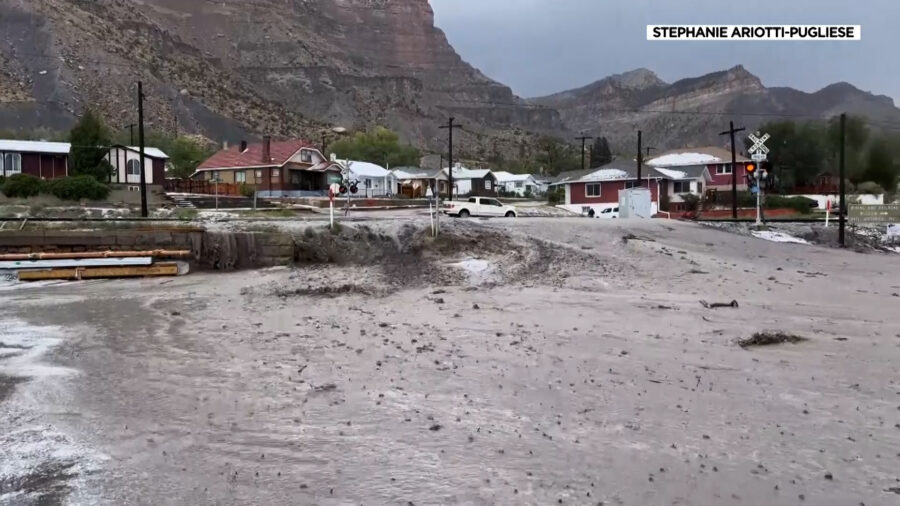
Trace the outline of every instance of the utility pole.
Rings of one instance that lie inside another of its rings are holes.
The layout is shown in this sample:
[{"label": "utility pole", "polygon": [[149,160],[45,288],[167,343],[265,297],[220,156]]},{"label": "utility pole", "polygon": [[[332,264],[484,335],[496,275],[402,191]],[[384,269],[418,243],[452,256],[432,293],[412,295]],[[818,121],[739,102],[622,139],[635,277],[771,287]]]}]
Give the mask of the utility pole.
[{"label": "utility pole", "polygon": [[173,124],[174,134],[177,139],[179,132],[178,121],[178,117],[176,105],[177,95],[176,98],[173,98],[172,102]]},{"label": "utility pole", "polygon": [[145,168],[145,149],[144,126],[143,106],[144,94],[143,96],[142,82],[138,81],[138,121],[139,137],[140,169],[140,182],[141,204],[141,214],[144,219],[149,216],[147,200]]},{"label": "utility pole", "polygon": [[450,117],[447,125],[440,126],[439,129],[447,129],[449,134],[449,168],[448,172],[449,192],[449,200],[452,201],[453,197],[453,132],[455,128],[461,128],[461,125],[455,124],[454,125],[455,117]]},{"label": "utility pole", "polygon": [[327,158],[326,152],[327,146],[327,137],[326,139],[327,133],[323,131],[322,136],[322,140],[321,147],[322,145],[321,151],[322,155],[326,157]]},{"label": "utility pole", "polygon": [[735,134],[745,130],[745,128],[735,129],[733,120],[731,121],[729,130],[721,133],[718,135],[730,135],[732,162],[732,218],[737,220],[737,178],[736,153]]},{"label": "utility pole", "polygon": [[641,130],[638,131],[637,148],[637,185],[642,187],[641,176],[643,161],[642,136],[642,132]]},{"label": "utility pole", "polygon": [[593,140],[593,137],[587,136],[582,136],[580,137],[576,137],[576,140],[581,140],[581,168],[583,172],[586,169],[585,164],[585,145],[587,140]]},{"label": "utility pole", "polygon": [[840,181],[839,184],[840,197],[839,234],[839,240],[841,247],[845,247],[845,215],[846,209],[845,162],[846,114],[841,114],[840,119],[840,149],[839,172]]},{"label": "utility pole", "polygon": [[135,142],[134,141],[134,129],[137,125],[133,123],[128,125],[124,128],[126,128],[130,130],[130,146],[134,146]]}]

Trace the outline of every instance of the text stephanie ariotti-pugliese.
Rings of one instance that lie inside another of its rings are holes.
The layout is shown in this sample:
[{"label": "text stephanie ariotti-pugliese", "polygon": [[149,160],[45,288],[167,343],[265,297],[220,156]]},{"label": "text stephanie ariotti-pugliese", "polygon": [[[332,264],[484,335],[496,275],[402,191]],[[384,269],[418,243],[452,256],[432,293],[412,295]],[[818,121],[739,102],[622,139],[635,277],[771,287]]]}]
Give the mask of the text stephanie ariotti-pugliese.
[{"label": "text stephanie ariotti-pugliese", "polygon": [[654,41],[672,40],[687,41],[718,40],[741,41],[772,41],[777,40],[800,41],[856,41],[861,40],[861,25],[647,25],[647,40]]}]

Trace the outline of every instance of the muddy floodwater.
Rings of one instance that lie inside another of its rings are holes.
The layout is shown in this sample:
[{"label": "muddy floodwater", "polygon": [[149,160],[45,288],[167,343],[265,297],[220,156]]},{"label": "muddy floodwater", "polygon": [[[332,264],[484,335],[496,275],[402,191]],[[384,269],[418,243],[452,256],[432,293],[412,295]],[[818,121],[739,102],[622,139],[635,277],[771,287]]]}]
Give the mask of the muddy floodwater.
[{"label": "muddy floodwater", "polygon": [[[202,273],[166,279],[100,281],[0,287],[0,504],[210,504],[343,505],[347,504],[866,505],[900,505],[900,261],[895,254],[866,254],[758,239],[683,223],[564,219],[458,221],[446,224],[447,243],[423,240],[424,230],[372,231],[347,263],[315,263],[250,272]],[[798,338],[769,345],[740,347],[738,341],[759,332]]]}]

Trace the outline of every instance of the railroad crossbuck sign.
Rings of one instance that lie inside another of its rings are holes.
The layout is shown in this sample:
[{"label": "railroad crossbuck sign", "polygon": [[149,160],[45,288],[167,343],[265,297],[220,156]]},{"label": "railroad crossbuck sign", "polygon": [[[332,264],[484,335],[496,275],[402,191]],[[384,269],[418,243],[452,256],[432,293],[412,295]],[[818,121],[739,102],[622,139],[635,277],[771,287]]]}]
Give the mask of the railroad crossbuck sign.
[{"label": "railroad crossbuck sign", "polygon": [[770,150],[765,146],[765,142],[772,137],[768,133],[760,137],[758,133],[749,135],[748,138],[754,143],[749,151],[751,154],[751,159],[755,161],[765,161]]}]

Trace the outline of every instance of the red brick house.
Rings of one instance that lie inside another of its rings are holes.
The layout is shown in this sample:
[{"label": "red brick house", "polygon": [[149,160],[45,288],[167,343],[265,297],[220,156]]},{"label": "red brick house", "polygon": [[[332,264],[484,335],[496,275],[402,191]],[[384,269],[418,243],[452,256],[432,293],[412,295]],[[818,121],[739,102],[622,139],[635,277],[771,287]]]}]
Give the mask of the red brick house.
[{"label": "red brick house", "polygon": [[[732,158],[730,149],[726,149],[718,147],[702,147],[700,148],[685,148],[669,151],[650,159],[646,162],[649,167],[675,170],[696,173],[699,168],[705,167],[710,176],[707,188],[712,189],[730,189],[732,184]],[[747,186],[745,178],[747,164],[752,162],[738,153],[737,160],[737,183],[739,192],[747,190]]]},{"label": "red brick house", "polygon": [[0,140],[0,176],[8,177],[20,173],[29,174],[42,179],[50,179],[68,176],[69,163],[68,159],[71,147],[69,143],[55,142],[8,140]]},{"label": "red brick house", "polygon": [[662,179],[659,173],[646,166],[642,170],[641,185],[638,184],[636,163],[631,161],[614,162],[600,167],[578,171],[565,172],[558,175],[551,184],[551,188],[558,187],[563,187],[565,191],[565,198],[560,207],[579,213],[585,213],[592,209],[597,215],[605,209],[619,207],[619,192],[625,189],[641,186],[648,187],[651,192],[654,213],[658,210],[659,198],[659,191]]},{"label": "red brick house", "polygon": [[307,192],[319,194],[326,191],[332,182],[341,182],[341,165],[328,159],[311,143],[300,139],[281,141],[271,141],[267,136],[262,142],[250,144],[243,142],[238,145],[221,150],[202,163],[191,177],[198,180],[211,181],[217,180],[223,184],[247,185],[258,191],[267,191],[284,195]]}]

